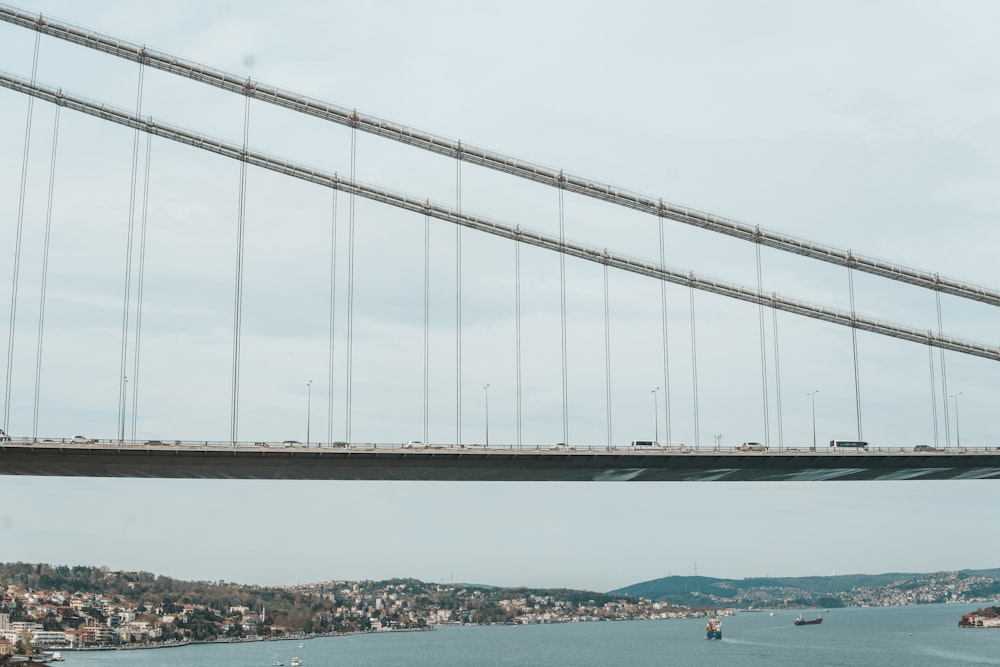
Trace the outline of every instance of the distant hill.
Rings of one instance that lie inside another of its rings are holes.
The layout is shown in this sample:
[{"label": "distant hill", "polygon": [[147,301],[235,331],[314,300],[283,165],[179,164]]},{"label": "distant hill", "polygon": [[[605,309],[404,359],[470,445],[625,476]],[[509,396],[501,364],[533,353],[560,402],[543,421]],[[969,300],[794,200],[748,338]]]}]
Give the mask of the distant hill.
[{"label": "distant hill", "polygon": [[[860,588],[876,588],[907,581],[914,581],[927,577],[929,573],[883,573],[879,574],[860,574],[796,577],[762,577],[739,579],[728,579],[699,576],[671,576],[634,584],[613,590],[608,594],[633,596],[684,605],[697,605],[708,596],[723,598],[738,597],[740,591],[767,589],[784,591],[787,596],[802,595],[809,598],[835,598],[840,594]],[[1000,578],[1000,568],[985,570],[960,570],[958,576]],[[833,600],[827,600],[826,606],[834,606],[828,603]]]}]

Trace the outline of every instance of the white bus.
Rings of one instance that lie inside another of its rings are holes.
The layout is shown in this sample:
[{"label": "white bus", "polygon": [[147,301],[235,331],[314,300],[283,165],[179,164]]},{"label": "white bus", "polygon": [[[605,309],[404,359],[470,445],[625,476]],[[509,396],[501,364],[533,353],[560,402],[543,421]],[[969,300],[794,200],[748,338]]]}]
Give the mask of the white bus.
[{"label": "white bus", "polygon": [[834,441],[830,441],[830,449],[835,450],[856,451],[861,450],[868,451],[868,443],[863,441],[832,440]]}]

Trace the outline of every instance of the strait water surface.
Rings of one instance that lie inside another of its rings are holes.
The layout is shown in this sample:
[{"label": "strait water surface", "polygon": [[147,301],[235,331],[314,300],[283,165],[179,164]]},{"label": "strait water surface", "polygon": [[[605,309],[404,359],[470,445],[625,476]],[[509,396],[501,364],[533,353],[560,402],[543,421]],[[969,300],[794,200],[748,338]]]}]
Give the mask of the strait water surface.
[{"label": "strait water surface", "polygon": [[[533,626],[442,627],[430,632],[384,633],[313,639],[302,642],[288,641],[200,645],[164,649],[65,653],[67,667],[97,667],[210,665],[214,667],[271,666],[278,659],[287,667],[294,655],[301,659],[303,667],[387,665],[438,666],[479,665],[673,665],[775,667],[831,666],[872,667],[938,667],[954,665],[1000,665],[1000,629],[961,629],[956,626],[961,615],[984,605],[930,605],[910,607],[834,609],[824,614],[822,625],[795,627],[792,622],[797,613],[789,611],[745,613],[723,619],[723,641],[705,641],[704,620],[679,620],[577,623]],[[816,613],[804,612],[808,619]]]}]

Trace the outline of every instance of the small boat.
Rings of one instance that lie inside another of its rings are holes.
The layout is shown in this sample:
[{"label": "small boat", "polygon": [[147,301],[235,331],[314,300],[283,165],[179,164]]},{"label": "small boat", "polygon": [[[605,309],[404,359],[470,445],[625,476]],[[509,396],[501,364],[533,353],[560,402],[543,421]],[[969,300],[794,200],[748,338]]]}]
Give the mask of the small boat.
[{"label": "small boat", "polygon": [[794,624],[798,626],[803,625],[808,625],[821,624],[823,620],[821,616],[817,615],[816,619],[811,619],[807,620],[801,614],[794,620]]},{"label": "small boat", "polygon": [[298,644],[299,648],[303,648],[304,646],[304,644],[302,643],[300,643]]},{"label": "small boat", "polygon": [[273,667],[283,667],[284,663],[279,660],[275,660],[273,663]]},{"label": "small boat", "polygon": [[293,657],[290,663],[290,667],[299,667],[301,664],[301,660],[297,657]]},{"label": "small boat", "polygon": [[722,624],[719,619],[711,619],[707,622],[706,631],[706,639],[711,640],[722,640],[722,632],[721,628]]}]

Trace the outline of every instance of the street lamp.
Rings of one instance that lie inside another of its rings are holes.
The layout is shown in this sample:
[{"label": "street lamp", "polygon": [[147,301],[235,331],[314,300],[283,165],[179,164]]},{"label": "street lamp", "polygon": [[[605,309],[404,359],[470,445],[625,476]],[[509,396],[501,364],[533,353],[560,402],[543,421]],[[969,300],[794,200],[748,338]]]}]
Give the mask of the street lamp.
[{"label": "street lamp", "polygon": [[959,420],[958,401],[958,397],[962,395],[962,391],[956,394],[948,396],[955,399],[955,411],[956,433],[956,447],[960,447],[960,439]]},{"label": "street lamp", "polygon": [[656,396],[657,392],[661,388],[657,387],[651,391],[653,398],[654,427],[654,442],[658,443],[658,416]]},{"label": "street lamp", "polygon": [[310,440],[311,432],[311,385],[313,381],[309,380],[307,384],[307,435],[306,446],[308,449]]},{"label": "street lamp", "polygon": [[812,404],[812,415],[813,437],[813,441],[812,448],[814,452],[816,448],[816,431],[815,408],[815,394],[819,393],[819,390],[815,390],[811,392],[807,392],[806,395],[810,396]]},{"label": "street lamp", "polygon": [[489,413],[488,390],[490,384],[488,383],[484,386],[485,404],[485,434],[486,432],[485,444],[488,449],[489,445]]}]

